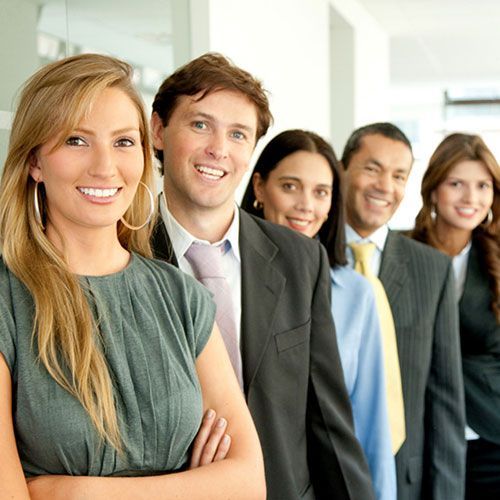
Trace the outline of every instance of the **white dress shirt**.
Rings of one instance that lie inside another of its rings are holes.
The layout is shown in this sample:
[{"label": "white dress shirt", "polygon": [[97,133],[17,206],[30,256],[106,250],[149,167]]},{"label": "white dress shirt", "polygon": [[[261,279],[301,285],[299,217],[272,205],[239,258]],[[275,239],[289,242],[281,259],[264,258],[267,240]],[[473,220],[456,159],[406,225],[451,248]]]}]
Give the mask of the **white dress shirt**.
[{"label": "white dress shirt", "polygon": [[190,275],[194,275],[190,264],[184,255],[194,241],[204,244],[218,246],[226,239],[225,250],[223,257],[223,264],[224,272],[230,288],[233,301],[234,312],[236,324],[238,343],[240,343],[241,331],[241,260],[239,246],[239,213],[236,203],[233,219],[229,228],[221,240],[215,243],[211,243],[205,240],[200,240],[193,236],[182,226],[179,223],[169,211],[164,192],[160,198],[160,213],[167,230],[180,269]]},{"label": "white dress shirt", "polygon": [[459,302],[464,290],[465,282],[467,271],[467,265],[471,247],[471,243],[470,241],[459,254],[453,257],[452,261],[453,265],[455,279],[456,293],[457,299]]}]

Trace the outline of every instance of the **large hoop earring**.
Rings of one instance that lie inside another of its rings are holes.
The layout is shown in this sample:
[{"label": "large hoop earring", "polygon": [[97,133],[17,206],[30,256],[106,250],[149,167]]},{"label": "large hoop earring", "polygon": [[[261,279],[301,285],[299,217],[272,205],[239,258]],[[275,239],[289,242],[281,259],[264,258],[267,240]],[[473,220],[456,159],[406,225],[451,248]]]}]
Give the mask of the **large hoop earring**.
[{"label": "large hoop earring", "polygon": [[486,220],[480,225],[484,228],[486,228],[490,226],[493,221],[493,212],[491,208],[490,208],[487,215]]},{"label": "large hoop earring", "polygon": [[36,222],[43,232],[45,230],[39,204],[38,192],[38,188],[39,182],[37,181],[35,182],[34,193],[34,200],[33,198],[34,206],[34,213]]},{"label": "large hoop earring", "polygon": [[263,203],[256,199],[255,199],[252,205],[255,210],[262,210],[263,208]]},{"label": "large hoop earring", "polygon": [[138,230],[142,228],[147,225],[150,221],[154,213],[155,208],[154,203],[154,199],[153,194],[148,186],[143,182],[139,180],[139,184],[143,186],[146,190],[148,194],[150,202],[150,211],[145,222],[138,226],[133,226],[126,222],[122,216],[120,220],[124,226],[131,230]]}]

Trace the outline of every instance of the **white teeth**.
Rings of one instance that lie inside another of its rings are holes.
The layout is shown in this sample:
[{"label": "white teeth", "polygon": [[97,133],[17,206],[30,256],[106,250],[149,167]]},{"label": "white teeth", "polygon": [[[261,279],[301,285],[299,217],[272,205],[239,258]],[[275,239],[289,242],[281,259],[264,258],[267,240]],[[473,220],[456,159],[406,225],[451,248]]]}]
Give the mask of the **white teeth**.
[{"label": "white teeth", "polygon": [[215,179],[219,179],[220,178],[224,175],[224,171],[217,169],[205,166],[199,165],[195,165],[195,168],[200,172],[211,178]]},{"label": "white teeth", "polygon": [[289,221],[293,224],[300,226],[305,227],[309,224],[309,221],[300,220],[296,219],[289,218]]},{"label": "white teeth", "polygon": [[474,214],[476,210],[472,208],[457,208],[457,211],[462,214],[467,215],[472,215]]},{"label": "white teeth", "polygon": [[106,189],[92,188],[78,187],[79,191],[86,195],[91,196],[102,198],[114,196],[118,191],[118,188],[110,188]]},{"label": "white teeth", "polygon": [[369,202],[374,205],[381,207],[387,207],[389,204],[389,202],[387,201],[371,197],[367,197]]}]

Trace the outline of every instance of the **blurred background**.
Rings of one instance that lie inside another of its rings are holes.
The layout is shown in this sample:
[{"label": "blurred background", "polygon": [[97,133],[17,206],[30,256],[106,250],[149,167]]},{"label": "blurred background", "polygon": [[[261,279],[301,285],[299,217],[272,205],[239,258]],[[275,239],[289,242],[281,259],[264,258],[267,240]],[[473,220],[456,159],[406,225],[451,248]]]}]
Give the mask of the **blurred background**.
[{"label": "blurred background", "polygon": [[411,227],[420,205],[419,182],[431,153],[443,136],[452,131],[467,131],[480,134],[498,157],[500,153],[500,4],[497,0],[310,0],[105,0],[0,0],[0,167],[5,159],[10,125],[19,87],[39,66],[68,55],[89,52],[107,53],[126,60],[135,67],[135,79],[149,107],[160,82],[178,66],[207,51],[219,51],[261,79],[270,93],[271,108],[275,118],[274,126],[258,144],[254,159],[268,140],[286,128],[303,128],[315,131],[330,140],[339,156],[350,131],[372,121],[392,121],[402,128],[412,141],[416,161],[408,185],[405,200],[391,222],[393,228]]}]

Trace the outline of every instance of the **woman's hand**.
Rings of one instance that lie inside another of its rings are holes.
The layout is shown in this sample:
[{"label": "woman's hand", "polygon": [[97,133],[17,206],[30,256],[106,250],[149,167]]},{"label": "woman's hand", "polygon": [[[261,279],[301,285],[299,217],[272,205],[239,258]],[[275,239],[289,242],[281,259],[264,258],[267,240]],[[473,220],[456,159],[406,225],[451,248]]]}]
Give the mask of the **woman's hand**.
[{"label": "woman's hand", "polygon": [[229,451],[231,443],[231,439],[229,435],[225,433],[227,426],[227,421],[221,417],[216,418],[216,412],[212,409],[208,409],[205,413],[199,430],[193,444],[189,469],[193,469],[214,462],[222,460],[226,457]]}]

